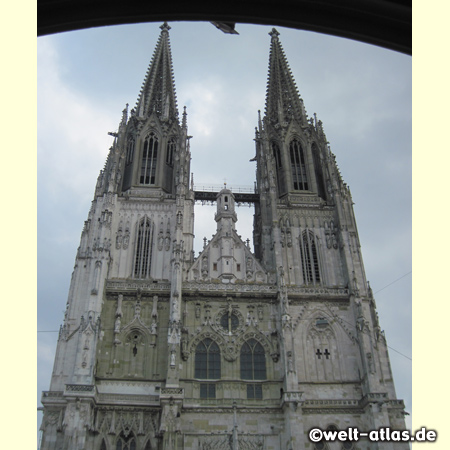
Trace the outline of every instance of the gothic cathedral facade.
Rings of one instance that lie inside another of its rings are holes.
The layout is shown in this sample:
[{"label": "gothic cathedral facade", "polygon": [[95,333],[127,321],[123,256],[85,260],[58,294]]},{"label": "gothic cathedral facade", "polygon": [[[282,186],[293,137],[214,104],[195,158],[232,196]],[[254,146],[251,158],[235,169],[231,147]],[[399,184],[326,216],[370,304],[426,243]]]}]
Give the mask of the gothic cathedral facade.
[{"label": "gothic cathedral facade", "polygon": [[[186,109],[179,118],[172,67],[168,25],[164,23],[135,108],[125,109],[104,168],[99,176],[92,205],[84,225],[74,267],[63,325],[59,334],[50,390],[43,393],[42,450],[153,450],[259,449],[263,450],[340,449],[348,450],[406,448],[408,444],[371,442],[313,443],[307,438],[310,428],[371,430],[386,427],[404,430],[404,402],[396,398],[386,341],[378,321],[375,300],[365,275],[350,191],[342,179],[327,142],[321,122],[307,116],[276,31],[272,30],[265,115],[259,115],[255,138],[256,189],[245,198],[225,188],[215,193],[217,232],[196,258],[193,250],[195,201],[209,193],[195,192],[190,171],[191,154]],[[254,203],[254,253],[237,233],[235,205],[242,201]]]}]

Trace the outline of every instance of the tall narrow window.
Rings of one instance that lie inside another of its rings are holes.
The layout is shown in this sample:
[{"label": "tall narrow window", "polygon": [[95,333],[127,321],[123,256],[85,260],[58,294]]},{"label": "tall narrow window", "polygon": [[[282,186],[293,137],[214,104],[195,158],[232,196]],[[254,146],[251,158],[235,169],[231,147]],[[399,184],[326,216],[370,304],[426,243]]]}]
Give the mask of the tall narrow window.
[{"label": "tall narrow window", "polygon": [[168,142],[167,147],[166,160],[166,164],[170,166],[173,166],[173,159],[176,148],[176,143],[175,138],[171,138]]},{"label": "tall narrow window", "polygon": [[284,174],[281,153],[279,146],[276,142],[272,142],[271,146],[272,146],[273,157],[274,157],[275,162],[276,176],[277,182],[278,194],[281,195],[285,193],[284,184]]},{"label": "tall narrow window", "polygon": [[[266,361],[264,349],[260,343],[254,339],[250,339],[242,345],[240,357],[241,378],[245,380],[266,380]],[[261,384],[252,384],[247,384],[247,399],[262,399],[262,388]]]},{"label": "tall narrow window", "polygon": [[145,139],[144,144],[142,155],[141,170],[140,183],[148,185],[154,185],[156,178],[156,172],[158,149],[158,139],[154,133],[150,133]]},{"label": "tall narrow window", "polygon": [[307,178],[305,157],[303,149],[300,143],[295,139],[290,143],[290,156],[292,175],[293,186],[294,190],[308,190],[308,182]]},{"label": "tall narrow window", "polygon": [[220,379],[221,375],[220,350],[217,344],[213,340],[206,338],[197,345],[195,356],[195,378],[204,379]]},{"label": "tall narrow window", "polygon": [[315,240],[314,233],[304,231],[302,235],[300,242],[300,253],[302,265],[302,270],[304,282],[306,284],[316,284],[320,283],[320,274],[318,257],[317,246]]},{"label": "tall narrow window", "polygon": [[272,145],[273,155],[275,160],[276,168],[277,171],[282,168],[282,163],[280,149],[277,143],[273,141]]},{"label": "tall narrow window", "polygon": [[125,163],[123,178],[122,190],[126,190],[131,187],[132,181],[133,165],[135,146],[135,139],[133,136],[129,136],[127,140]]},{"label": "tall narrow window", "polygon": [[150,273],[152,241],[152,231],[153,231],[150,220],[146,215],[138,225],[136,248],[135,254],[134,275],[137,278],[148,278]]},{"label": "tall narrow window", "polygon": [[254,339],[251,339],[244,343],[241,349],[240,361],[241,363],[241,378],[248,380],[262,380],[266,379],[266,362],[264,349],[260,343]]},{"label": "tall narrow window", "polygon": [[[210,380],[220,379],[221,375],[220,350],[217,344],[209,338],[205,339],[197,345],[195,356],[195,378]],[[216,398],[216,387],[214,383],[202,383],[200,386],[200,398],[207,399],[212,398]]]},{"label": "tall narrow window", "polygon": [[325,186],[323,174],[323,168],[322,168],[318,146],[313,142],[311,149],[313,157],[315,174],[316,175],[317,191],[318,195],[322,198],[326,200],[325,190]]},{"label": "tall narrow window", "polygon": [[126,156],[125,165],[128,165],[132,163],[133,161],[134,154],[135,142],[134,138],[130,136],[128,139],[127,145],[127,149]]}]

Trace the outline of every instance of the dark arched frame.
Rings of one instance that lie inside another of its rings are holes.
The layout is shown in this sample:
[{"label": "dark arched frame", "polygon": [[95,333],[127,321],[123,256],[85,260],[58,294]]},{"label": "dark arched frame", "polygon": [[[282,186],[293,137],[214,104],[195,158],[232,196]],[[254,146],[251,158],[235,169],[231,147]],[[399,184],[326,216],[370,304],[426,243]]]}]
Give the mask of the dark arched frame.
[{"label": "dark arched frame", "polygon": [[340,0],[339,2],[326,0],[264,0],[256,3],[250,0],[236,0],[225,2],[212,2],[205,0],[195,0],[188,2],[180,0],[168,0],[164,2],[145,2],[134,0],[125,2],[117,0],[37,0],[37,30],[38,36],[99,26],[151,22],[176,21],[211,21],[219,23],[222,29],[239,30],[237,23],[243,23],[290,27],[296,29],[306,30],[348,38],[379,46],[411,55],[412,39],[412,2],[408,0]]}]

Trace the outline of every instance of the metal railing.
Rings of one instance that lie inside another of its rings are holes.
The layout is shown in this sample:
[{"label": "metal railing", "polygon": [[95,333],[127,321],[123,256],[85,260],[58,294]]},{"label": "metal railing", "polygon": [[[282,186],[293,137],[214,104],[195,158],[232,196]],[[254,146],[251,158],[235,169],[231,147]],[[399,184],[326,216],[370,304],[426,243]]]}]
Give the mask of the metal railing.
[{"label": "metal railing", "polygon": [[204,184],[196,184],[192,187],[194,191],[209,192],[219,192],[223,189],[228,189],[234,193],[256,193],[256,184],[253,186],[245,185],[241,186],[237,185],[230,185],[226,184],[222,185]]}]

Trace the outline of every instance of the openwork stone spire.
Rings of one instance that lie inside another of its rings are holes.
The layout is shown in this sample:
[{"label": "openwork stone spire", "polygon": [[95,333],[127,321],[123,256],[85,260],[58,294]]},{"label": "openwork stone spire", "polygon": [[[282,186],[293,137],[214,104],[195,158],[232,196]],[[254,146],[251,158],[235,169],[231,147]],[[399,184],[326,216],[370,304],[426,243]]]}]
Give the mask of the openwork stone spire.
[{"label": "openwork stone spire", "polygon": [[269,60],[269,68],[266,97],[266,109],[265,114],[267,119],[273,124],[281,124],[294,119],[300,122],[304,121],[302,103],[297,88],[285,55],[279,39],[280,34],[274,27],[269,34],[271,37],[271,46]]},{"label": "openwork stone spire", "polygon": [[165,22],[161,27],[161,33],[158,42],[148,69],[137,101],[136,110],[137,115],[141,117],[147,117],[154,111],[162,121],[179,117],[178,116],[175,87],[174,81],[169,34],[170,26]]}]

